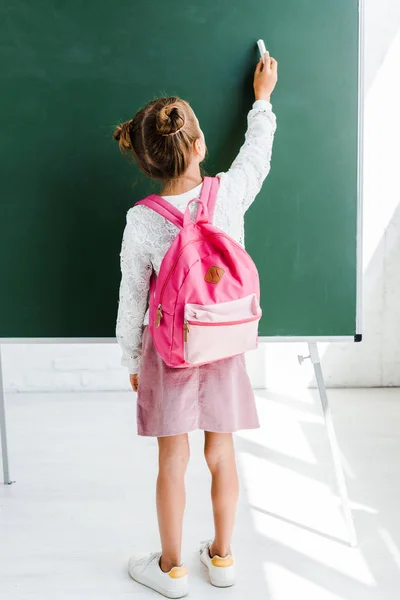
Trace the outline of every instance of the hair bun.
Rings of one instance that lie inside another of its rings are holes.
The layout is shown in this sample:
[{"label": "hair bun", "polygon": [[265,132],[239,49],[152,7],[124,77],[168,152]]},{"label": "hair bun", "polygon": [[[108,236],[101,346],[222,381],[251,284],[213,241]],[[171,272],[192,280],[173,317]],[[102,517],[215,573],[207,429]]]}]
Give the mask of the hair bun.
[{"label": "hair bun", "polygon": [[156,116],[156,126],[158,133],[164,136],[169,136],[178,133],[185,125],[186,120],[182,108],[177,104],[167,104],[166,106],[162,107]]},{"label": "hair bun", "polygon": [[114,139],[119,142],[119,146],[121,151],[127,150],[132,148],[131,140],[130,135],[130,131],[131,121],[127,121],[117,126],[113,134]]}]

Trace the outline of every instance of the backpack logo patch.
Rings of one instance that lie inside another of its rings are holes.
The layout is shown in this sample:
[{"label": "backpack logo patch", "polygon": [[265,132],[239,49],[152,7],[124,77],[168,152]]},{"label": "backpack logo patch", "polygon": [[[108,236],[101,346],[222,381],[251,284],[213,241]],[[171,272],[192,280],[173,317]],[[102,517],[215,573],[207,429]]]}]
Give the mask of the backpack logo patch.
[{"label": "backpack logo patch", "polygon": [[205,276],[205,281],[211,283],[215,284],[219,283],[223,276],[225,272],[225,270],[220,267],[215,266],[211,266],[208,270]]}]

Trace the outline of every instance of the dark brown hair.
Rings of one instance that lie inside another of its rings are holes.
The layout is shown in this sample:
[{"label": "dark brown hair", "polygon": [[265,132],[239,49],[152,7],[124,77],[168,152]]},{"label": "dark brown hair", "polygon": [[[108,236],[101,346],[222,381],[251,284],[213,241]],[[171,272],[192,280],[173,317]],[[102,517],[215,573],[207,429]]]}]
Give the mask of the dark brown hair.
[{"label": "dark brown hair", "polygon": [[188,168],[193,152],[193,144],[201,135],[197,120],[191,107],[187,102],[177,97],[164,97],[152,101],[136,113],[132,119],[118,125],[114,132],[114,137],[118,142],[121,153],[126,154],[132,153],[133,157],[143,172],[148,176],[165,182],[180,177]]}]

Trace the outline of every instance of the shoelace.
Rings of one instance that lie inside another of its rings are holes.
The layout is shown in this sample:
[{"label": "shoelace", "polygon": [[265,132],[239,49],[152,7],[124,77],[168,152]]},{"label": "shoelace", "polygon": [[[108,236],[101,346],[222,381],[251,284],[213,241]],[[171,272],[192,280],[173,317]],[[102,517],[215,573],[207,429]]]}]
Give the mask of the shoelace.
[{"label": "shoelace", "polygon": [[[210,547],[213,540],[212,539],[208,539],[200,542],[200,554],[201,554],[205,551],[209,552],[209,547]],[[231,546],[231,551],[230,555],[232,556],[233,554],[233,550]]]},{"label": "shoelace", "polygon": [[149,564],[160,557],[160,553],[159,552],[157,553],[152,553],[148,555],[145,556],[137,561],[136,564],[139,565],[147,567]]},{"label": "shoelace", "polygon": [[210,539],[206,540],[204,540],[200,542],[200,554],[201,554],[209,547],[212,542],[212,540]]}]

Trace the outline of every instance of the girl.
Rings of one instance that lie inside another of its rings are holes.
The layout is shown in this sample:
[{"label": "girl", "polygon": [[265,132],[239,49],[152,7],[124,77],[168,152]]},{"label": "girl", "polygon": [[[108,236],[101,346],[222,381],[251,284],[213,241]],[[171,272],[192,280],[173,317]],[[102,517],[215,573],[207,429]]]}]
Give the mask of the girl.
[{"label": "girl", "polygon": [[[137,422],[139,435],[158,437],[159,469],[156,498],[162,551],[138,560],[129,560],[129,573],[132,578],[170,598],[179,598],[188,594],[188,578],[186,568],[181,562],[182,523],[185,505],[184,477],[189,458],[188,432],[198,429],[205,431],[205,457],[212,476],[212,498],[215,532],[213,540],[204,544],[200,550],[201,561],[208,567],[211,584],[225,588],[235,583],[235,567],[231,549],[231,538],[234,525],[238,492],[238,482],[232,433],[238,430],[259,427],[254,396],[246,370],[243,355],[196,367],[176,369],[167,366],[155,350],[148,328],[148,298],[150,278],[153,271],[158,274],[162,260],[178,232],[177,227],[144,205],[128,209],[120,254],[122,275],[120,287],[116,335],[122,350],[121,364],[129,369],[132,388],[137,393]],[[121,152],[130,153],[146,176],[162,181],[161,196],[183,212],[191,199],[200,197],[203,182],[200,166],[206,155],[205,139],[196,116],[188,103],[175,97],[152,100],[130,120],[118,126],[114,134]],[[244,143],[230,169],[218,175],[220,182],[213,223],[241,244],[244,245],[244,215],[259,191],[269,171],[276,120],[269,100],[277,81],[277,63],[267,52],[257,65],[254,76],[255,101],[248,115],[248,127]],[[198,204],[191,203],[191,216],[195,216]]]}]

